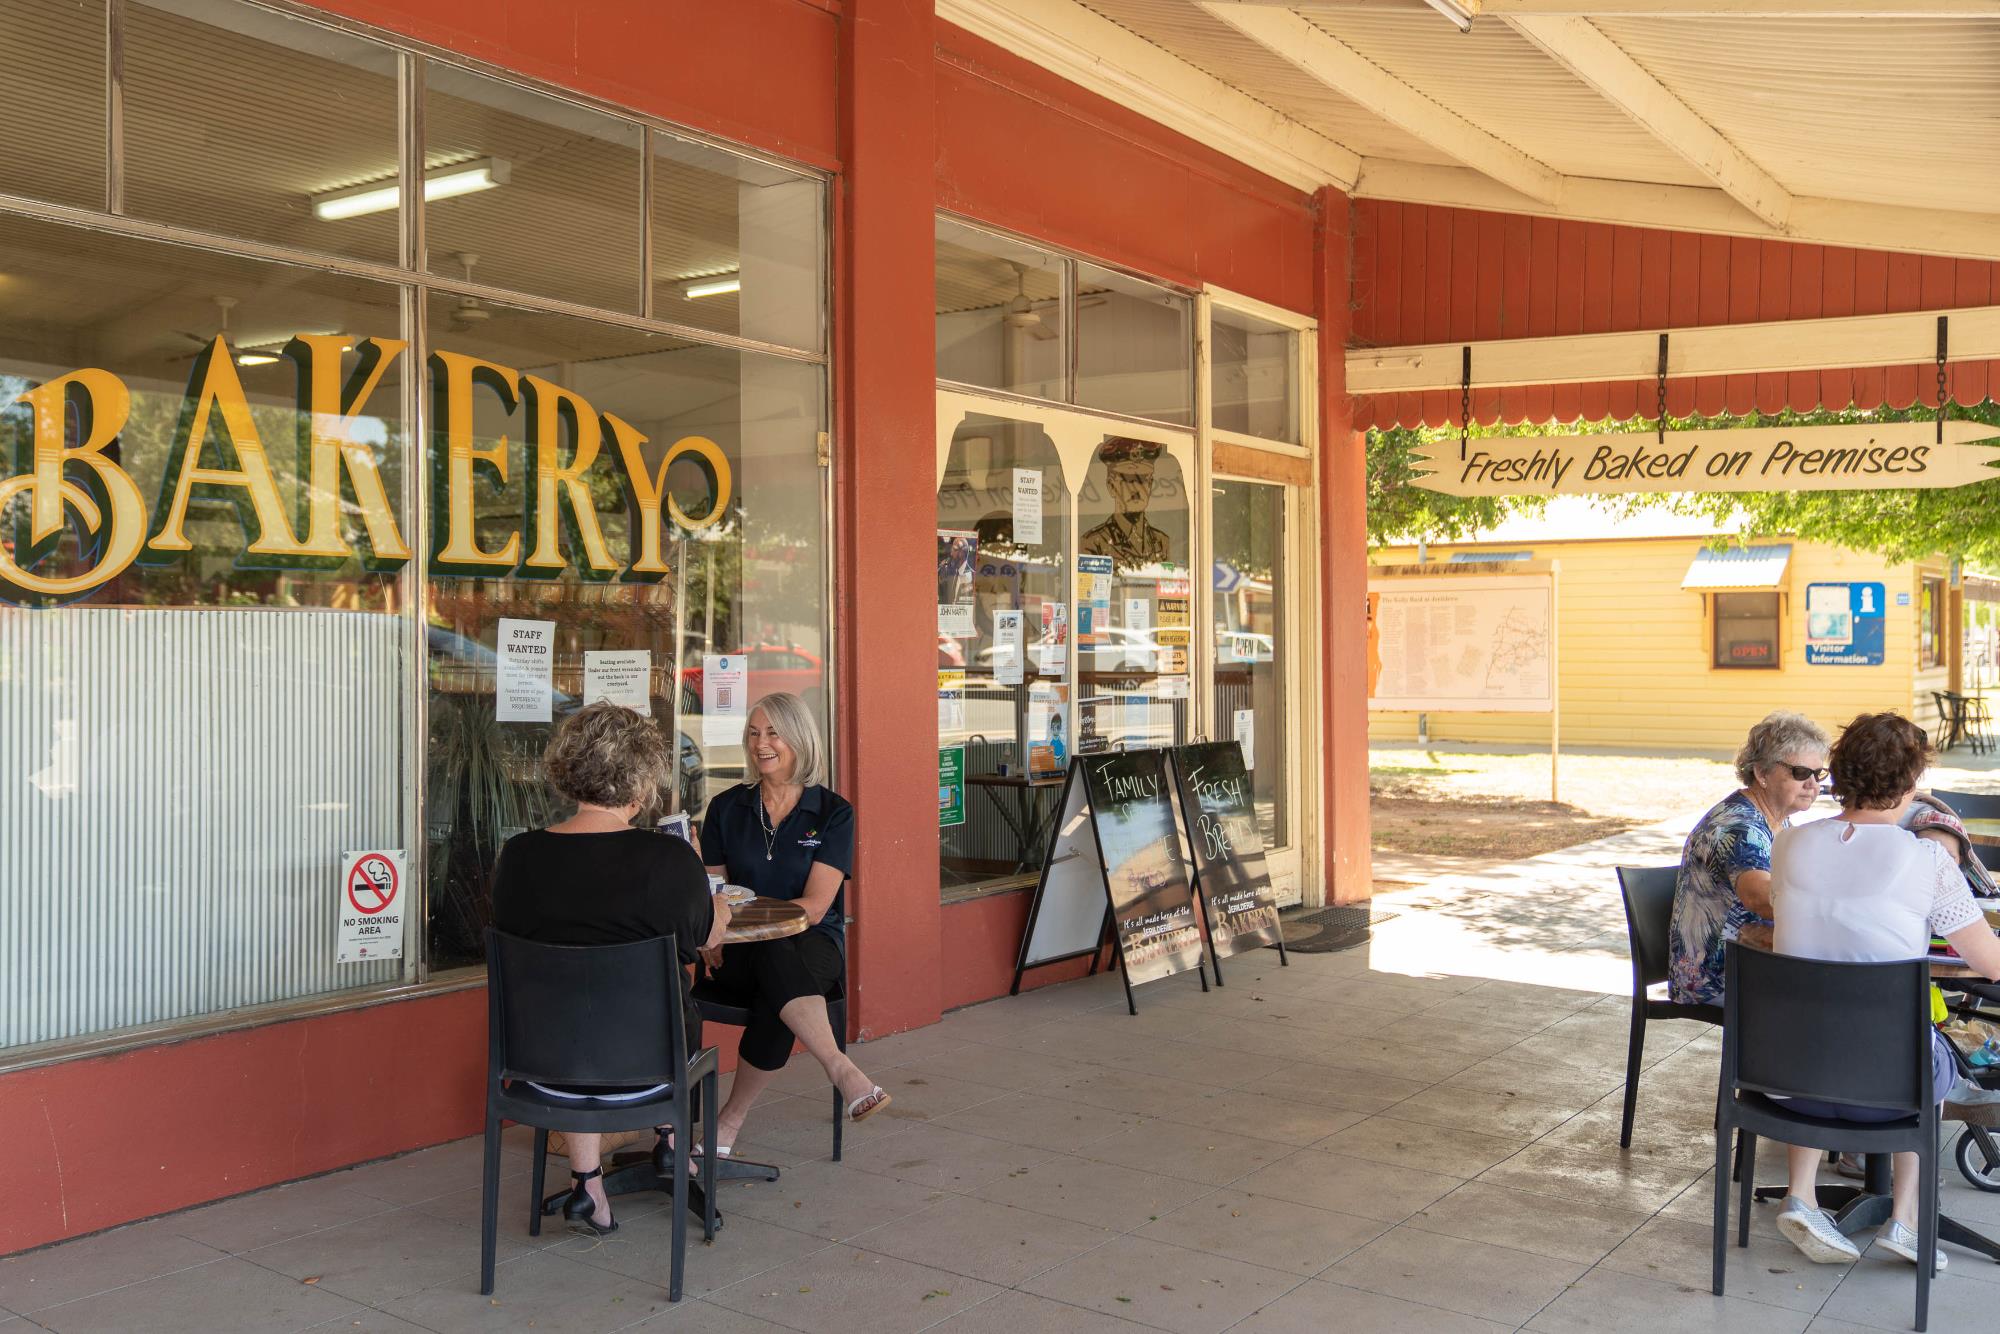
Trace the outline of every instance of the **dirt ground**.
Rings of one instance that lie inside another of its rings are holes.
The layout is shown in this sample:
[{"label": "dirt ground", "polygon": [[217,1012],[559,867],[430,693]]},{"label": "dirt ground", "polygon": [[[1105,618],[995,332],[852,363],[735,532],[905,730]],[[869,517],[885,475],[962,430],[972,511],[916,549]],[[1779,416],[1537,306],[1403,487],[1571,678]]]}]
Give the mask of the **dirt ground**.
[{"label": "dirt ground", "polygon": [[1621,832],[1689,811],[1703,811],[1737,787],[1730,764],[1710,758],[1568,753],[1560,758],[1558,801],[1549,801],[1550,762],[1547,754],[1490,754],[1414,748],[1375,748],[1371,753],[1372,846],[1386,852],[1502,860],[1524,858]]}]

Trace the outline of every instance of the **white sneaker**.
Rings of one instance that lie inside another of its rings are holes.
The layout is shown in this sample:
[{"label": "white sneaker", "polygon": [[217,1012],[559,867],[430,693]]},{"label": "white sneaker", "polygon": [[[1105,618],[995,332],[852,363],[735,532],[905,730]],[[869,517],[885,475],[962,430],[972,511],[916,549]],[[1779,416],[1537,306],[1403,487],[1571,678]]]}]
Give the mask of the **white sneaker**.
[{"label": "white sneaker", "polygon": [[[1920,1239],[1916,1232],[1893,1219],[1877,1233],[1877,1244],[1884,1249],[1914,1264],[1919,1264],[1918,1255]],[[1942,1273],[1948,1268],[1948,1258],[1940,1246],[1936,1252],[1936,1265],[1934,1273]]]},{"label": "white sneaker", "polygon": [[1823,1210],[1810,1206],[1796,1196],[1787,1196],[1777,1219],[1778,1230],[1811,1261],[1822,1264],[1842,1264],[1856,1262],[1861,1254],[1852,1241],[1841,1233],[1833,1218]]}]

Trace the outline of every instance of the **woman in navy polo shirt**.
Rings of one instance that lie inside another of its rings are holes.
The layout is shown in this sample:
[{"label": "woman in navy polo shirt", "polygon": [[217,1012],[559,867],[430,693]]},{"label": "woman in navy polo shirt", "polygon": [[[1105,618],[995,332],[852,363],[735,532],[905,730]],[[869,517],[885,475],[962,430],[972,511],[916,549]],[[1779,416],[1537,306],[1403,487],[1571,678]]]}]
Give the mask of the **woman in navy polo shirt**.
[{"label": "woman in navy polo shirt", "polygon": [[761,697],[751,709],[744,733],[746,767],[755,780],[725,791],[711,802],[703,818],[701,853],[710,873],[769,898],[798,901],[812,925],[800,936],[703,950],[717,992],[750,1011],[730,1092],[717,1120],[718,1153],[729,1153],[755,1100],[788,1061],[795,1039],[819,1062],[846,1101],[849,1118],[860,1122],[892,1100],[839,1049],[829,1022],[826,997],[845,976],[844,883],[852,870],[854,826],[853,806],[825,786],[825,756],[816,721],[798,695],[781,691]]}]

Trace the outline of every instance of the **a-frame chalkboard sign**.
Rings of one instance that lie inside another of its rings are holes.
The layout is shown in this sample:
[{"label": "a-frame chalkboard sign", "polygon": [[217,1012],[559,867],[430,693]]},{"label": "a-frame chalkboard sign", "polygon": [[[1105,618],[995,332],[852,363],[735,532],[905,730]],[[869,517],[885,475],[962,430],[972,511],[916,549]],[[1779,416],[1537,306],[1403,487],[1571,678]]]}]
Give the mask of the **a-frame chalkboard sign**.
[{"label": "a-frame chalkboard sign", "polygon": [[1172,779],[1165,751],[1143,750],[1075,757],[1067,773],[1059,819],[1047,850],[1020,951],[1011,992],[1017,994],[1026,970],[1098,953],[1108,929],[1120,962],[1130,1012],[1137,1014],[1132,986],[1191,969],[1200,973],[1206,990],[1202,937],[1174,813]]},{"label": "a-frame chalkboard sign", "polygon": [[1222,984],[1220,958],[1275,944],[1282,966],[1289,966],[1276,902],[1272,894],[1262,837],[1257,824],[1251,782],[1239,742],[1231,741],[1181,745],[1171,751],[1175,785],[1189,842],[1197,899],[1200,903],[1218,985]]}]

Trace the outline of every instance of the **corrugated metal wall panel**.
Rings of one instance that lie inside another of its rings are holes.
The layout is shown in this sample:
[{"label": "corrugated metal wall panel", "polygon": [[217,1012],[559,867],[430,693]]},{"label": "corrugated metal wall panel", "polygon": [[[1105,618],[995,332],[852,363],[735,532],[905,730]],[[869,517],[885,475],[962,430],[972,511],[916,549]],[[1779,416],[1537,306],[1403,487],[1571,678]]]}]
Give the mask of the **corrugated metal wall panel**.
[{"label": "corrugated metal wall panel", "polygon": [[[2000,300],[2000,262],[1916,256],[1750,238],[1731,238],[1367,199],[1353,200],[1353,340],[1358,347],[1469,341],[1978,306]],[[1892,406],[1935,401],[1930,366],[1905,363],[1779,375],[1689,377],[1670,381],[1668,407],[1675,414]],[[1480,391],[1474,366],[1473,418],[1483,423],[1645,417],[1653,414],[1656,390],[1649,381]],[[1447,426],[1459,423],[1459,395],[1448,391],[1356,398],[1355,426]],[[1957,363],[1947,368],[1948,391],[1960,405],[1984,402],[2000,370],[2000,362]]]},{"label": "corrugated metal wall panel", "polygon": [[0,612],[0,1049],[395,980],[399,963],[335,964],[337,856],[351,849],[401,846],[400,623],[392,617],[331,610],[64,610]]}]

